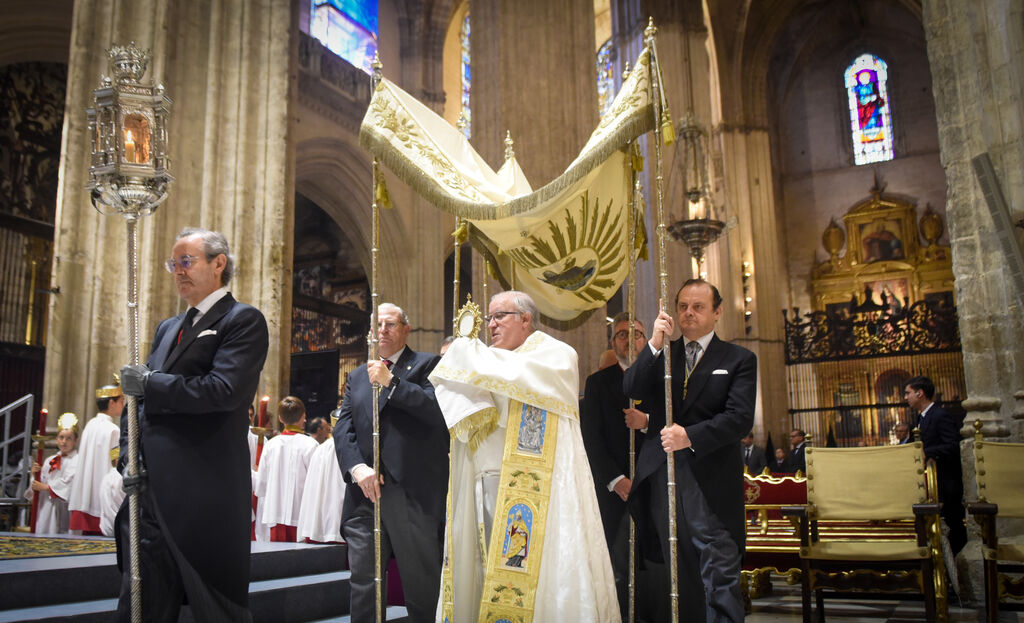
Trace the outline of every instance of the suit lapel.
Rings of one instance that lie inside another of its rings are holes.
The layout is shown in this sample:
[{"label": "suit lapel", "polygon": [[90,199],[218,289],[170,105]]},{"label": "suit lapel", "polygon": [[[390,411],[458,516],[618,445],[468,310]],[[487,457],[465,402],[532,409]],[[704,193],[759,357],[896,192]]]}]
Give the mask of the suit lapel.
[{"label": "suit lapel", "polygon": [[[163,365],[164,370],[170,369],[173,365],[192,344],[200,333],[216,324],[233,306],[235,301],[229,292],[218,301],[214,305],[208,312],[203,315],[193,327],[184,327],[181,340],[173,349]],[[177,331],[173,336],[177,337]]]},{"label": "suit lapel", "polygon": [[[691,374],[686,386],[685,397],[683,403],[684,410],[700,395],[713,370],[717,369],[726,351],[721,348],[721,341],[714,335],[705,353],[699,360]],[[685,382],[685,353],[684,348],[680,347],[681,363],[680,369]],[[678,340],[681,345],[683,340]]]},{"label": "suit lapel", "polygon": [[161,371],[165,369],[167,359],[175,346],[176,337],[181,329],[185,314],[183,313],[176,316],[176,322],[172,323],[174,327],[169,327],[163,334],[160,341],[153,350],[153,355],[149,363],[152,370]]},{"label": "suit lapel", "polygon": [[[407,345],[398,360],[394,361],[390,369],[392,375],[404,381],[408,372],[408,368],[413,357],[413,352]],[[391,390],[384,388],[381,392],[379,399],[379,407],[382,411],[391,395]],[[371,393],[372,391],[372,383],[371,385]]]}]

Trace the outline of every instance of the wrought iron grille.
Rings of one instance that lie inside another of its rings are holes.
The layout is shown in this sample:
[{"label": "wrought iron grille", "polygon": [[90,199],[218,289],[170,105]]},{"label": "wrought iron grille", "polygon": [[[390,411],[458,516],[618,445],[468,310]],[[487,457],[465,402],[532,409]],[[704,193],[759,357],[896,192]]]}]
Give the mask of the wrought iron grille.
[{"label": "wrought iron grille", "polygon": [[785,325],[787,365],[896,355],[911,355],[960,351],[961,347],[956,308],[941,301],[922,300],[902,309],[875,309],[845,313],[809,312],[801,316],[798,309],[794,309],[792,321],[788,310],[783,310]]}]

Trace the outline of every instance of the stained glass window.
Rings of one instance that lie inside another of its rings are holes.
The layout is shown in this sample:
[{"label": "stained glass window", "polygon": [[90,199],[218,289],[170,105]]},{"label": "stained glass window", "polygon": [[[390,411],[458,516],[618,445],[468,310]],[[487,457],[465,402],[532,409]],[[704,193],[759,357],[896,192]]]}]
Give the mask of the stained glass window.
[{"label": "stained glass window", "polygon": [[465,119],[465,126],[462,131],[468,140],[471,135],[471,120],[470,97],[471,84],[470,27],[470,19],[469,14],[467,11],[460,31],[461,51],[461,112]]},{"label": "stained glass window", "polygon": [[849,101],[852,139],[856,166],[893,159],[893,132],[889,98],[887,90],[887,65],[882,59],[870,54],[863,54],[855,59],[851,65],[846,69],[844,77]]},{"label": "stained glass window", "polygon": [[599,115],[603,117],[611,108],[615,95],[615,91],[612,52],[612,42],[609,38],[598,50],[596,57],[597,86]]},{"label": "stained glass window", "polygon": [[372,73],[372,62],[377,50],[378,22],[378,0],[311,0],[311,34],[335,54],[368,73]]}]

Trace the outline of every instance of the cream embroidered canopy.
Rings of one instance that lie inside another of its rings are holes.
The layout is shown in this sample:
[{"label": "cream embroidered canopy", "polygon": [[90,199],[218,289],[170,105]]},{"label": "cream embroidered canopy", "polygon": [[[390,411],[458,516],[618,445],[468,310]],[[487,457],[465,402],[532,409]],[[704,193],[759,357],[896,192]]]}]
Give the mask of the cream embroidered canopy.
[{"label": "cream embroidered canopy", "polygon": [[512,154],[498,171],[492,170],[458,130],[389,80],[383,78],[374,93],[360,130],[360,143],[430,203],[469,222],[471,243],[489,258],[504,286],[512,284],[533,296],[542,314],[554,325],[565,329],[581,322],[618,290],[642,245],[643,235],[629,241],[629,213],[633,160],[625,148],[634,138],[655,127],[651,93],[650,53],[645,48],[612,105],[577,157],[559,177],[537,190],[533,190]]}]

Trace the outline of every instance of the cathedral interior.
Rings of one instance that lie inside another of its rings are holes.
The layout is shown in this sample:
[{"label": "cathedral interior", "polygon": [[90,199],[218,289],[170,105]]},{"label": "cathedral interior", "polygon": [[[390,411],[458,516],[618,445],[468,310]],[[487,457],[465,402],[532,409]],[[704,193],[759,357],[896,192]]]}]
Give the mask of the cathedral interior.
[{"label": "cathedral interior", "polygon": [[[125,219],[98,211],[90,202],[90,107],[108,69],[108,47],[132,42],[152,54],[144,81],[160,84],[171,102],[166,127],[167,169],[174,178],[167,200],[138,224],[141,353],[157,321],[184,310],[162,265],[178,231],[190,224],[224,232],[239,260],[233,295],[261,309],[270,325],[271,347],[258,392],[272,397],[299,394],[316,416],[335,409],[347,373],[365,360],[373,290],[409,312],[412,349],[436,352],[451,330],[456,301],[481,301],[507,286],[482,253],[453,239],[456,220],[383,168],[393,208],[382,210],[378,266],[371,266],[372,157],[359,143],[360,124],[368,108],[375,54],[387,78],[461,131],[489,166],[500,167],[509,136],[522,171],[539,189],[572,162],[608,108],[642,49],[645,28],[655,25],[668,117],[678,139],[663,152],[665,225],[693,218],[724,224],[697,261],[688,245],[669,235],[664,246],[669,296],[688,278],[701,276],[718,286],[724,299],[718,334],[755,352],[759,360],[755,439],[782,447],[791,428],[806,430],[813,445],[888,445],[895,423],[911,419],[901,394],[906,380],[921,373],[934,379],[942,402],[964,414],[966,439],[978,419],[986,439],[1024,442],[1024,4],[1018,0],[397,0],[57,0],[46,3],[10,0],[0,27],[0,403],[33,394],[36,408],[91,415],[90,396],[127,360],[129,345]],[[636,141],[643,160],[644,227],[650,252],[635,265],[635,316],[649,324],[657,314],[660,292],[655,141],[649,132]],[[625,287],[576,324],[541,327],[577,348],[582,379],[594,372],[611,336],[608,320],[628,307]],[[687,119],[703,137],[697,157],[685,154]],[[966,494],[971,496],[970,442],[963,442]]]}]

